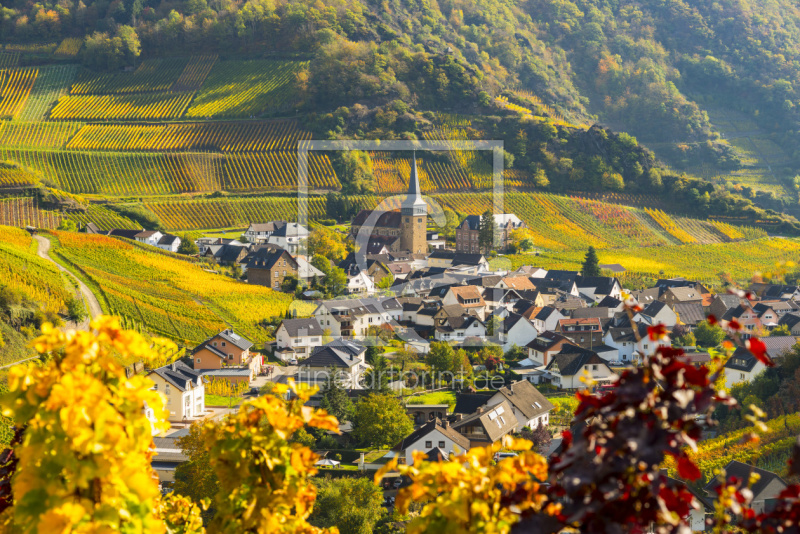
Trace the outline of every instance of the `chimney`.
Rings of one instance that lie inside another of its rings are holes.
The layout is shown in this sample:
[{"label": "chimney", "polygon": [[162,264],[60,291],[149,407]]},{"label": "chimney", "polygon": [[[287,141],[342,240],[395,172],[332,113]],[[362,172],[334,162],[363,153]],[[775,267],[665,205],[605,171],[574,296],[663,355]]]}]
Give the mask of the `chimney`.
[{"label": "chimney", "polygon": [[478,414],[482,414],[484,412],[484,408],[483,407],[479,407],[476,411]]},{"label": "chimney", "polygon": [[449,420],[445,418],[443,421],[443,427],[445,428],[449,428],[450,426],[450,422]]}]

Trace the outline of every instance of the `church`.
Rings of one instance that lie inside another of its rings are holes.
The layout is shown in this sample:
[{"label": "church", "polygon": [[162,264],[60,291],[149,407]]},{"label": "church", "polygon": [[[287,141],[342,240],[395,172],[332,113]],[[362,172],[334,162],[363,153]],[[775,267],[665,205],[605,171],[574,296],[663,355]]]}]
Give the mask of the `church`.
[{"label": "church", "polygon": [[[414,254],[427,254],[428,250],[427,241],[427,223],[428,207],[422,196],[417,171],[416,156],[414,155],[411,167],[411,173],[408,192],[401,205],[401,210],[386,211],[380,215],[375,223],[370,236],[367,254],[378,254],[385,250],[390,253],[407,252]],[[354,240],[361,228],[367,221],[373,210],[363,210],[356,215],[351,224],[350,235]]]}]

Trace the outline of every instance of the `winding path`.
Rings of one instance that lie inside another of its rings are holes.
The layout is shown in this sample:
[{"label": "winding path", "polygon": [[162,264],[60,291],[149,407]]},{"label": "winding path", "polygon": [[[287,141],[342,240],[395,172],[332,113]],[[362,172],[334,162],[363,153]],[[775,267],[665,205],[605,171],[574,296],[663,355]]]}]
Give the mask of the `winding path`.
[{"label": "winding path", "polygon": [[[38,244],[38,248],[37,252],[38,256],[51,262],[61,271],[71,277],[77,282],[84,301],[88,306],[89,315],[93,318],[103,314],[102,309],[98,300],[92,291],[84,283],[65,268],[53,260],[48,254],[51,244],[47,238],[39,235],[33,235]],[[88,321],[84,321],[84,322],[88,328]]]}]

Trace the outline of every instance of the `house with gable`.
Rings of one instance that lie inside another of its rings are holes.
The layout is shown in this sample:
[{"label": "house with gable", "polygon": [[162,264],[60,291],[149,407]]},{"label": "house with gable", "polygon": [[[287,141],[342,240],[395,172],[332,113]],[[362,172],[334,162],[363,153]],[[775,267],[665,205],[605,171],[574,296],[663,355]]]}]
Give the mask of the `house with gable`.
[{"label": "house with gable", "polygon": [[677,323],[677,316],[674,310],[663,301],[654,301],[649,304],[641,311],[634,316],[634,322],[643,322],[650,325],[662,324],[669,328],[674,327]]},{"label": "house with gable", "polygon": [[393,449],[398,455],[399,462],[408,465],[412,465],[414,452],[427,453],[436,447],[448,456],[461,454],[470,451],[470,440],[458,432],[451,426],[449,421],[436,418],[421,426],[397,444]]},{"label": "house with gable", "polygon": [[668,287],[661,295],[659,299],[670,307],[671,307],[680,302],[703,302],[703,293],[702,293],[693,287]]},{"label": "house with gable", "polygon": [[279,291],[285,278],[290,275],[298,276],[298,263],[289,252],[283,249],[276,249],[272,250],[261,250],[257,253],[253,255],[247,265],[247,275],[248,283],[270,287],[274,290]]},{"label": "house with gable", "polygon": [[510,404],[518,424],[514,429],[515,433],[521,431],[524,426],[533,429],[539,426],[548,426],[550,412],[556,408],[533,384],[526,380],[521,380],[512,383],[508,386],[501,388],[487,401],[486,406],[491,407],[506,402]]},{"label": "house with gable", "polygon": [[454,422],[452,428],[469,440],[470,447],[486,447],[496,443],[520,426],[509,403],[505,400],[493,406],[481,407],[474,413]]},{"label": "house with gable", "polygon": [[616,380],[616,375],[611,370],[607,361],[603,359],[593,351],[574,345],[564,345],[560,353],[554,355],[545,370],[550,372],[553,384],[563,389],[579,389],[587,387],[580,379],[584,376],[590,376],[598,385],[611,384]]},{"label": "house with gable", "polygon": [[538,336],[538,331],[528,319],[521,315],[509,311],[502,321],[501,329],[494,334],[505,353],[515,345],[519,347],[525,347]]},{"label": "house with gable", "polygon": [[528,358],[537,364],[544,366],[548,364],[553,355],[561,351],[563,345],[574,343],[566,337],[551,331],[545,331],[527,345],[528,353]]},{"label": "house with gable", "polygon": [[286,221],[271,221],[264,223],[251,223],[245,232],[244,235],[248,242],[251,243],[258,244],[267,243],[268,238],[279,228],[283,227],[287,224]]},{"label": "house with gable", "polygon": [[181,243],[181,239],[177,236],[170,234],[164,234],[158,241],[156,245],[159,248],[171,252],[177,253],[179,247]]},{"label": "house with gable", "polygon": [[556,332],[568,338],[575,344],[585,348],[589,348],[603,344],[602,340],[603,334],[602,324],[600,318],[571,318],[559,320]]},{"label": "house with gable", "polygon": [[179,360],[165,366],[150,371],[146,376],[154,382],[154,389],[166,397],[166,409],[169,414],[169,421],[185,421],[189,419],[205,417],[205,386],[206,380],[198,370],[192,368]]},{"label": "house with gable", "polygon": [[766,369],[766,366],[744,347],[738,347],[732,356],[726,362],[724,368],[727,389],[737,383],[747,383],[751,382],[762,372]]},{"label": "house with gable", "polygon": [[313,348],[318,347],[322,344],[323,331],[316,318],[293,319],[284,319],[275,331],[276,346],[285,362],[292,357],[302,359],[311,354]]},{"label": "house with gable", "polygon": [[[746,481],[750,479],[751,472],[757,474],[760,478],[749,488],[752,493],[751,508],[758,514],[770,511],[774,506],[781,492],[789,486],[778,474],[734,460],[733,460],[724,467],[726,475],[729,479],[733,477]],[[720,483],[717,477],[712,477],[710,482],[703,488],[712,500],[718,498],[716,490]]]},{"label": "house with gable", "polygon": [[465,314],[460,316],[449,316],[443,319],[435,320],[434,331],[434,340],[449,342],[451,341],[462,342],[469,338],[485,339],[486,335],[486,331],[484,323],[477,317],[472,315]]},{"label": "house with gable", "polygon": [[583,295],[593,302],[598,303],[606,297],[621,298],[622,288],[617,278],[600,276],[592,277],[578,276],[576,279],[576,285],[579,293]]},{"label": "house with gable", "polygon": [[800,315],[792,313],[788,313],[779,319],[779,325],[786,325],[789,329],[793,337],[794,336],[800,336]]},{"label": "house with gable", "polygon": [[538,309],[535,315],[533,315],[529,318],[539,333],[542,333],[546,331],[554,331],[557,329],[559,321],[566,318],[558,309],[552,306],[545,306]]},{"label": "house with gable", "polygon": [[335,378],[344,389],[363,389],[362,382],[364,374],[371,366],[367,364],[365,359],[366,347],[352,341],[344,339],[339,339],[313,349],[311,355],[298,363],[296,381],[323,388],[330,375],[331,369],[335,371]]},{"label": "house with gable", "polygon": [[297,223],[293,222],[287,222],[273,231],[266,239],[266,243],[275,245],[287,251],[291,254],[297,254],[301,241],[309,238],[309,230]]},{"label": "house with gable", "polygon": [[228,367],[249,368],[250,376],[254,376],[261,363],[261,357],[250,352],[253,343],[237,334],[232,329],[226,329],[208,339],[196,347],[191,353],[194,370],[220,370]]},{"label": "house with gable", "polygon": [[473,285],[468,285],[464,286],[451,286],[447,291],[442,299],[442,305],[450,305],[459,304],[469,312],[474,310],[482,320],[486,317],[486,303],[479,288]]}]

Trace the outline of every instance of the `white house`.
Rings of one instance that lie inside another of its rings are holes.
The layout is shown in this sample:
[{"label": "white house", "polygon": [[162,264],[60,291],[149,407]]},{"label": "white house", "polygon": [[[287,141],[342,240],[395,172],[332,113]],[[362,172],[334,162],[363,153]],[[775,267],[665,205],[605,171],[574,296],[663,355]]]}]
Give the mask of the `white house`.
[{"label": "white house", "polygon": [[550,362],[545,369],[551,373],[554,385],[567,389],[581,389],[587,387],[585,383],[580,380],[582,376],[590,377],[599,385],[612,383],[616,379],[616,375],[610,369],[607,362],[600,357],[593,351],[573,345],[564,345],[561,352],[553,356]]},{"label": "white house", "polygon": [[372,278],[364,271],[360,269],[353,269],[352,274],[348,273],[346,291],[347,294],[366,295],[374,294],[376,286]]},{"label": "white house", "polygon": [[250,225],[244,234],[248,242],[258,244],[266,243],[268,239],[277,229],[282,227],[288,224],[284,221],[273,221],[265,223],[251,223]]},{"label": "white house", "polygon": [[523,316],[509,311],[509,314],[503,319],[501,331],[494,334],[498,337],[504,353],[511,349],[513,345],[524,347],[534,340],[538,335],[538,331],[530,321]]},{"label": "white house", "polygon": [[603,338],[603,343],[608,346],[618,349],[618,356],[621,361],[631,361],[634,359],[633,355],[636,350],[637,342],[633,327],[629,326],[618,328],[609,328]]},{"label": "white house", "polygon": [[337,337],[343,336],[362,337],[366,334],[370,326],[378,326],[393,321],[399,321],[402,314],[402,307],[396,299],[390,298],[380,300],[373,298],[363,298],[348,300],[332,300],[322,302],[313,313],[323,330],[330,329],[332,336]]},{"label": "white house", "polygon": [[520,425],[514,430],[518,432],[526,426],[532,429],[538,426],[547,426],[549,422],[549,414],[556,407],[542,395],[535,386],[526,380],[520,380],[498,390],[485,404],[489,407],[494,406],[504,401],[510,403],[513,408],[514,414]]},{"label": "white house", "polygon": [[443,422],[437,418],[420,427],[400,442],[392,449],[399,453],[399,459],[409,465],[413,464],[413,455],[415,451],[426,453],[435,448],[439,449],[449,456],[453,454],[457,455],[467,452],[470,448],[470,440],[451,427],[448,421]]},{"label": "white house", "polygon": [[644,309],[636,314],[633,319],[637,323],[641,322],[650,325],[662,324],[669,328],[674,327],[678,322],[678,317],[674,310],[668,306],[664,301],[654,301],[644,307]]},{"label": "white house", "polygon": [[165,235],[158,231],[141,231],[135,235],[135,240],[139,242],[147,244],[153,246],[158,246],[160,239]]},{"label": "white house", "polygon": [[205,380],[202,376],[200,371],[195,370],[182,362],[178,361],[174,363],[152,370],[147,376],[155,383],[154,389],[166,397],[166,407],[171,421],[184,421],[188,419],[203,417],[205,413],[205,403],[204,390]]},{"label": "white house", "polygon": [[267,239],[267,243],[273,244],[289,252],[294,255],[297,254],[301,240],[306,240],[309,236],[309,230],[297,223],[289,222],[284,225],[276,229]]},{"label": "white house", "polygon": [[757,376],[766,369],[766,366],[760,361],[744,347],[739,347],[727,361],[724,367],[726,382],[726,387],[729,388],[735,384],[745,382],[749,383]]},{"label": "white house", "polygon": [[177,236],[169,234],[164,234],[159,240],[156,246],[161,249],[166,250],[172,252],[177,252],[179,247],[181,243],[181,239]]},{"label": "white house", "polygon": [[304,358],[311,354],[314,347],[319,347],[322,343],[323,330],[320,326],[316,318],[308,318],[304,319],[284,319],[275,331],[276,347],[280,349],[292,349],[292,353],[285,351],[281,352],[285,355],[292,355],[300,359]]},{"label": "white house", "polygon": [[576,280],[576,284],[578,292],[597,303],[601,301],[606,297],[610,296],[614,298],[621,299],[622,288],[616,277],[587,277],[579,276]]},{"label": "white house", "polygon": [[436,323],[434,333],[434,337],[436,341],[452,341],[461,342],[468,338],[475,337],[483,339],[486,335],[485,325],[477,317],[469,315],[461,315],[463,316],[448,317]]},{"label": "white house", "polygon": [[559,320],[567,318],[559,310],[551,306],[544,306],[536,311],[535,315],[531,317],[531,322],[540,334],[546,331],[555,331]]}]

